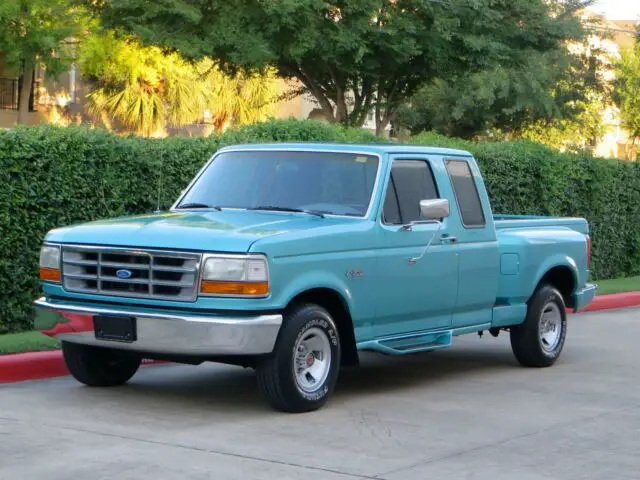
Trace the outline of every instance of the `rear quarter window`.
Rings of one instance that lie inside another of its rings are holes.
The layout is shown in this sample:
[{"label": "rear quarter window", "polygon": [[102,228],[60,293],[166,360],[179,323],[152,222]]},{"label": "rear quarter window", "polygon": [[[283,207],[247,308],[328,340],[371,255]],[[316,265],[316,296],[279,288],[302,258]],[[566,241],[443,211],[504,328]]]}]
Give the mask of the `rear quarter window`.
[{"label": "rear quarter window", "polygon": [[446,160],[445,162],[454,190],[463,225],[468,228],[476,228],[486,226],[486,221],[478,191],[469,163],[463,160]]}]

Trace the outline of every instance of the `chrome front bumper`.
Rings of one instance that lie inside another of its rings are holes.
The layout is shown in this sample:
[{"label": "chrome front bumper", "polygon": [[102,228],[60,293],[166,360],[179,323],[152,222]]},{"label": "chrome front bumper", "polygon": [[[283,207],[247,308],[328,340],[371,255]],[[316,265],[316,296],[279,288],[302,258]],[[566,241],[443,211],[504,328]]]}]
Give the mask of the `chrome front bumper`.
[{"label": "chrome front bumper", "polygon": [[[202,316],[186,314],[151,313],[125,309],[88,307],[48,301],[44,296],[34,302],[36,309],[35,329],[63,341],[150,353],[184,355],[254,355],[272,352],[282,321],[280,314],[236,317],[228,316]],[[136,319],[137,339],[132,342],[125,342],[97,339],[94,330],[93,318],[95,315],[132,317]]]}]

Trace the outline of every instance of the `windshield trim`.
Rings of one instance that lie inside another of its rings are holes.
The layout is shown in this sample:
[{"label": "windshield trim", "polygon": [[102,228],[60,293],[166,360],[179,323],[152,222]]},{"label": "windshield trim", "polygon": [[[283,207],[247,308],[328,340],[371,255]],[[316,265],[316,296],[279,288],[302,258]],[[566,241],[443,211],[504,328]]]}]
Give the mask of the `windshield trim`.
[{"label": "windshield trim", "polygon": [[[365,155],[378,158],[378,162],[375,180],[372,189],[367,210],[364,215],[324,214],[327,217],[335,217],[355,219],[369,219],[374,206],[374,200],[378,191],[381,175],[383,159],[381,153],[369,151],[355,150],[328,149],[308,148],[301,147],[299,148],[266,148],[262,149],[258,148],[240,148],[226,147],[214,153],[179,196],[179,197],[169,209],[170,212],[180,212],[181,210],[176,208],[189,192],[215,159],[220,155],[224,153],[239,152],[308,152],[333,153],[344,154]],[[237,209],[241,211],[246,209]]]}]

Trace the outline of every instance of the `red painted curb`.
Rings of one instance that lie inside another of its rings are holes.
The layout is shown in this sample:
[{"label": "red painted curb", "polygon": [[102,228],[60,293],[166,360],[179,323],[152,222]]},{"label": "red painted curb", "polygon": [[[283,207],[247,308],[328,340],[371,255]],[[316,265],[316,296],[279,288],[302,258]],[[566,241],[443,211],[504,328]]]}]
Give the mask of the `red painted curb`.
[{"label": "red painted curb", "polygon": [[0,356],[0,383],[7,383],[64,376],[69,374],[63,359],[61,351],[57,350],[56,351],[38,352]]},{"label": "red painted curb", "polygon": [[[70,374],[65,364],[61,350],[55,350],[44,352],[34,352],[18,354],[0,356],[0,383],[12,383],[33,380],[66,376]],[[143,365],[157,365],[167,363],[148,359],[143,359]]]},{"label": "red painted curb", "polygon": [[640,291],[633,292],[623,293],[596,296],[592,302],[584,309],[579,312],[580,313],[606,310],[623,308],[636,307],[640,306]]}]

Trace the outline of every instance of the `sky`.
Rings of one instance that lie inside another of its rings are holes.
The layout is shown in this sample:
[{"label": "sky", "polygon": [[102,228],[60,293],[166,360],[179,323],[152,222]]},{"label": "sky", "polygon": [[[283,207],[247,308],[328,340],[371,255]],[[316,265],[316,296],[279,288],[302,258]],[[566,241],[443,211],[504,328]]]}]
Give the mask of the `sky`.
[{"label": "sky", "polygon": [[592,8],[594,11],[605,14],[608,19],[613,20],[631,20],[640,19],[640,0],[599,0]]}]

